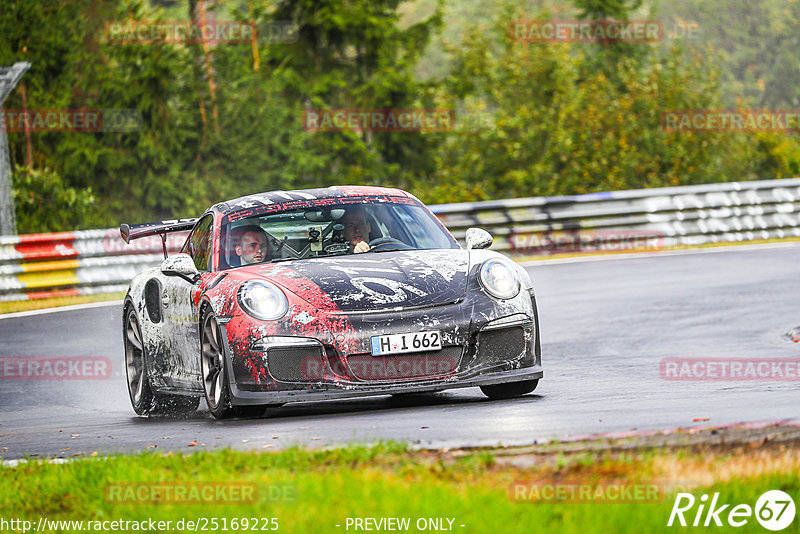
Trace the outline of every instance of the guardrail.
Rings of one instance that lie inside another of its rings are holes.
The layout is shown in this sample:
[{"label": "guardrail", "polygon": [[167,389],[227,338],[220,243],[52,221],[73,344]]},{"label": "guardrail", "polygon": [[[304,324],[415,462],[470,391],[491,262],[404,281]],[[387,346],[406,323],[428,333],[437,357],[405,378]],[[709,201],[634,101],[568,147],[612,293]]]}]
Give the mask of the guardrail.
[{"label": "guardrail", "polygon": [[[124,291],[135,274],[145,269],[159,264],[163,259],[161,237],[153,236],[137,240],[128,245],[122,240],[118,229],[105,229],[57,233],[35,234],[15,236],[0,236],[0,300],[6,301]],[[168,236],[167,244],[169,252],[176,252],[182,245],[189,232],[176,232]]]},{"label": "guardrail", "polygon": [[462,243],[466,229],[475,226],[489,230],[495,238],[492,249],[515,255],[549,254],[567,251],[638,249],[649,249],[712,243],[800,236],[800,178],[792,179],[714,184],[598,193],[572,196],[530,198],[432,206],[432,210]]},{"label": "guardrail", "polygon": [[[800,178],[794,179],[729,183],[587,194],[574,196],[530,198],[430,206],[432,210],[463,244],[465,229],[475,226],[489,230],[496,237],[492,249],[518,256],[601,250],[650,250],[674,246],[773,238],[800,237]],[[0,237],[0,300],[17,300],[119,291],[125,291],[129,282],[137,272],[159,264],[162,258],[160,237],[154,236],[124,244],[117,228],[59,233]],[[168,235],[168,249],[173,252],[179,249],[188,233],[181,232]]]}]

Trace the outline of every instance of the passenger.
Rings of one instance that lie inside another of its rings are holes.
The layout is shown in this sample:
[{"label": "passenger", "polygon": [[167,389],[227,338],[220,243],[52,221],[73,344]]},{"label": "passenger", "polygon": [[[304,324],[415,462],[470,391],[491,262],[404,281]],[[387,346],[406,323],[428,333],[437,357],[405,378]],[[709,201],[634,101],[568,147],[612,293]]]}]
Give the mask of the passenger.
[{"label": "passenger", "polygon": [[248,225],[234,228],[233,235],[234,251],[240,259],[240,265],[246,265],[260,263],[269,259],[267,255],[267,236],[263,229],[257,225]]},{"label": "passenger", "polygon": [[371,229],[367,216],[366,210],[362,207],[356,206],[348,208],[345,214],[340,221],[344,227],[342,235],[349,246],[351,253],[360,253],[369,251],[371,248],[368,243]]}]

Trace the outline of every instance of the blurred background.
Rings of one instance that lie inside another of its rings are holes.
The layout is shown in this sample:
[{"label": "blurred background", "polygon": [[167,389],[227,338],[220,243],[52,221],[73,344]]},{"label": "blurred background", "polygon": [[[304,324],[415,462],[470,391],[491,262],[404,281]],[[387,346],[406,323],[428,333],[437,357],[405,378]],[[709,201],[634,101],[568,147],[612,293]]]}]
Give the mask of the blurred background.
[{"label": "blurred background", "polygon": [[[800,145],[796,132],[762,130],[750,132],[669,132],[662,127],[663,111],[694,109],[796,109],[800,107],[800,2],[727,0],[573,0],[569,2],[489,0],[173,0],[4,0],[0,9],[0,66],[29,61],[32,65],[3,105],[7,109],[135,109],[137,126],[126,131],[7,131],[18,233],[112,227],[127,222],[198,216],[210,203],[259,191],[353,183],[402,187],[430,204],[791,177],[800,176]],[[511,30],[516,20],[570,19],[660,20],[664,33],[653,42],[521,42]],[[304,109],[451,109],[455,126],[443,131],[309,131],[304,124]],[[191,42],[149,42],[114,38],[112,24],[161,21],[210,21],[247,22],[260,30],[236,42],[205,38]]]}]

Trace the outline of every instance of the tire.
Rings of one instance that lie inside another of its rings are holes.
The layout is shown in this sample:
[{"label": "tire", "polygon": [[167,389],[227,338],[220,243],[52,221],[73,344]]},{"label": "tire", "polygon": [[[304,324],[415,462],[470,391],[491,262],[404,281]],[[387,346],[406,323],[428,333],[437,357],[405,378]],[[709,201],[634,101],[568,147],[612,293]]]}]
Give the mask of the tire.
[{"label": "tire", "polygon": [[138,319],[133,306],[129,306],[126,310],[123,332],[123,337],[125,354],[126,380],[128,387],[129,395],[133,409],[137,415],[150,415],[153,410],[155,399],[150,387],[147,371],[143,339]]},{"label": "tire", "polygon": [[125,352],[126,381],[132,406],[136,414],[148,416],[153,415],[190,415],[197,410],[199,403],[199,397],[172,395],[159,395],[153,393],[149,381],[142,333],[140,325],[133,306],[129,306],[126,310],[123,337]]},{"label": "tire", "polygon": [[263,415],[268,405],[252,405],[232,406],[228,372],[226,364],[223,339],[223,335],[214,315],[209,311],[203,318],[201,330],[201,367],[204,395],[210,412],[217,419],[223,419],[231,417],[257,417]]},{"label": "tire", "polygon": [[509,399],[521,396],[534,391],[538,385],[539,379],[523,381],[484,386],[480,386],[481,391],[489,398],[493,400],[498,400]]},{"label": "tire", "polygon": [[227,418],[235,414],[230,401],[230,392],[222,336],[219,326],[213,313],[209,312],[204,317],[201,324],[200,349],[201,367],[204,395],[210,412],[217,419]]}]

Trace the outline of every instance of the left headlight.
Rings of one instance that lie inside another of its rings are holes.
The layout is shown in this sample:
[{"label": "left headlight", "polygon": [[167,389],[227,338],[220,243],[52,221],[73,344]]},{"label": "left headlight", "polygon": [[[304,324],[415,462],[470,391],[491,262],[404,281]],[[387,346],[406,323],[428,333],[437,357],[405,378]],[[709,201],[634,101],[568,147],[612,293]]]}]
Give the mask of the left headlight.
[{"label": "left headlight", "polygon": [[509,299],[514,297],[520,292],[520,282],[516,272],[515,268],[506,261],[499,259],[489,259],[481,265],[479,273],[479,280],[484,289],[491,295],[499,299]]},{"label": "left headlight", "polygon": [[238,299],[240,304],[246,313],[256,318],[269,321],[276,320],[286,315],[288,311],[288,301],[285,295],[278,287],[271,283],[259,280],[252,280],[243,284],[240,288],[238,294]]}]

